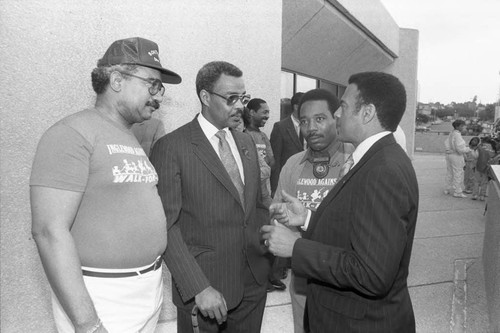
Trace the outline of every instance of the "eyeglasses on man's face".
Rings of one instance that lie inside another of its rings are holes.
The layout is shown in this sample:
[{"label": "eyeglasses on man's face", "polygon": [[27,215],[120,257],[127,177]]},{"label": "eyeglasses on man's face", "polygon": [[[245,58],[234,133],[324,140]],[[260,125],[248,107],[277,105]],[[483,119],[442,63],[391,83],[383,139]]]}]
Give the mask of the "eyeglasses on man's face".
[{"label": "eyeglasses on man's face", "polygon": [[139,79],[147,83],[149,87],[148,90],[151,96],[156,96],[159,92],[161,97],[164,95],[165,89],[163,85],[161,80],[157,79],[149,78],[144,78],[127,72],[123,72],[119,71],[122,75],[125,75]]},{"label": "eyeglasses on man's face", "polygon": [[234,94],[227,97],[224,96],[217,93],[206,90],[209,93],[217,96],[225,100],[228,106],[232,106],[236,104],[238,100],[245,106],[250,101],[251,97],[249,94],[241,95]]}]

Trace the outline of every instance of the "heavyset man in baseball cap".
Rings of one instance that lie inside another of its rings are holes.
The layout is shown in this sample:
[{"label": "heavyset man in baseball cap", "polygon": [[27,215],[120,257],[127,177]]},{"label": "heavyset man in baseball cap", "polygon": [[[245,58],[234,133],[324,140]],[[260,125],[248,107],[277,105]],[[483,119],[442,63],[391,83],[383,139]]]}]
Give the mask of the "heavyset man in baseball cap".
[{"label": "heavyset man in baseball cap", "polygon": [[154,332],[162,303],[163,287],[160,257],[167,247],[166,217],[156,187],[158,176],[130,128],[133,124],[150,119],[154,111],[159,108],[165,90],[163,83],[177,84],[181,82],[181,76],[161,66],[158,45],[150,40],[137,37],[114,41],[92,72],[92,86],[97,95],[95,106],[65,117],[46,131],[40,140],[34,160],[30,182],[32,217],[32,230],[46,274],[51,286],[54,317],[59,332]]}]

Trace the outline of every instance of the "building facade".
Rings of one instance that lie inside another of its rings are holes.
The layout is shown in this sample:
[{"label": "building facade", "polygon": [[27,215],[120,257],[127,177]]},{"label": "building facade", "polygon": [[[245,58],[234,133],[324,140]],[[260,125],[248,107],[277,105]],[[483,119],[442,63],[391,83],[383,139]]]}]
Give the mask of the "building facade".
[{"label": "building facade", "polygon": [[[50,291],[32,238],[28,182],[36,146],[43,132],[58,120],[93,104],[95,99],[90,80],[90,73],[111,42],[118,39],[139,36],[158,42],[162,64],[180,74],[184,81],[179,85],[166,87],[165,99],[156,116],[162,120],[167,133],[193,119],[200,109],[195,90],[195,79],[198,69],[210,60],[226,60],[243,69],[247,92],[268,102],[271,110],[270,120],[263,130],[269,135],[273,122],[280,120],[280,99],[292,97],[293,92],[319,87],[329,89],[340,97],[345,89],[349,75],[362,71],[384,71],[398,76],[407,88],[408,107],[401,124],[407,135],[408,152],[412,152],[417,89],[417,65],[418,31],[399,28],[379,0],[203,0],[185,1],[181,0],[153,1],[112,0],[104,2],[93,0],[71,1],[47,0],[5,0],[0,3],[0,81],[1,95],[0,166],[2,174],[0,191],[1,245],[1,332],[51,332],[55,330],[51,316]],[[166,299],[161,321],[166,323],[175,321],[175,311],[170,302],[170,280],[166,273]]]}]

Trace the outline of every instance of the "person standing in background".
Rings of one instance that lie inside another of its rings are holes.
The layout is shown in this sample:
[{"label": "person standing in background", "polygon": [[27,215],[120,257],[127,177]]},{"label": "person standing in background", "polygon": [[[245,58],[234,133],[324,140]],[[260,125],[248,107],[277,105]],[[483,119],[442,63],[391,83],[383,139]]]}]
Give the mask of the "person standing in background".
[{"label": "person standing in background", "polygon": [[167,245],[166,218],[156,186],[159,177],[130,129],[133,124],[151,119],[152,113],[159,108],[165,89],[162,82],[176,84],[181,83],[181,76],[161,66],[157,43],[141,38],[130,38],[116,41],[111,45],[92,72],[92,86],[97,95],[95,106],[66,117],[48,129],[40,140],[33,164],[30,185],[33,236],[52,291],[53,314],[58,332],[131,332],[154,333],[160,312],[163,296],[161,257]]},{"label": "person standing in background", "polygon": [[272,168],[275,164],[275,160],[271,144],[266,134],[259,129],[264,127],[269,117],[270,110],[266,101],[258,98],[251,99],[244,110],[243,118],[245,127],[244,132],[250,134],[255,142],[257,149],[268,165]]},{"label": "person standing in background", "polygon": [[298,108],[300,100],[304,93],[298,92],[292,96],[291,100],[292,114],[280,121],[274,124],[270,137],[270,141],[275,159],[275,164],[271,171],[271,195],[274,196],[277,186],[281,169],[285,164],[289,157],[299,152],[304,150],[304,145],[305,141],[301,134],[298,115]]},{"label": "person standing in background", "polygon": [[[266,207],[269,207],[272,201],[271,196],[270,198],[269,183],[271,169],[264,159],[263,154],[259,153],[258,155],[260,172],[262,199],[263,202]],[[243,120],[243,115],[246,111],[240,112],[238,111],[232,119],[232,123],[228,127],[240,132],[243,132],[245,128]]]},{"label": "person standing in background", "polygon": [[[264,126],[269,118],[270,111],[266,101],[258,98],[251,99],[243,111],[244,132],[250,135],[254,141],[260,156],[271,169],[274,165],[275,161],[273,152],[268,138],[266,134],[259,129]],[[272,201],[270,183],[270,176],[262,180],[262,195],[264,203],[269,206]],[[266,173],[267,167],[263,166],[262,168]]]},{"label": "person standing in background", "polygon": [[470,148],[466,146],[466,144],[462,137],[462,133],[464,132],[466,126],[464,120],[457,119],[452,124],[454,130],[449,135],[444,143],[445,147],[447,171],[445,182],[445,187],[444,194],[451,194],[457,198],[468,198],[463,192],[464,172],[465,161],[464,158],[464,154],[470,152]]},{"label": "person standing in background", "polygon": [[172,297],[177,309],[177,328],[179,333],[192,332],[192,310],[200,310],[197,316],[200,332],[241,332],[256,333],[260,332],[266,299],[266,285],[270,264],[270,255],[262,244],[258,229],[269,222],[269,210],[262,202],[260,186],[260,171],[255,144],[249,134],[231,130],[244,106],[251,98],[246,92],[242,71],[238,67],[223,61],[214,61],[203,66],[196,76],[196,92],[201,104],[201,112],[189,123],[164,136],[155,144],[150,158],[158,173],[158,191],[161,196],[168,223],[168,246],[164,256],[175,286]]}]

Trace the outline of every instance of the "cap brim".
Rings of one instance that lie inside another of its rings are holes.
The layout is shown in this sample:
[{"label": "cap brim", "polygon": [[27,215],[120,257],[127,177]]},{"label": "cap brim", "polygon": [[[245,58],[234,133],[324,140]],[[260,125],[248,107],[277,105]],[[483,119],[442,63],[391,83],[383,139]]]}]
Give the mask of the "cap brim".
[{"label": "cap brim", "polygon": [[138,64],[141,66],[147,67],[159,70],[161,74],[161,81],[165,83],[174,84],[178,84],[182,82],[182,80],[181,76],[174,72],[159,66],[155,66],[143,64]]}]

